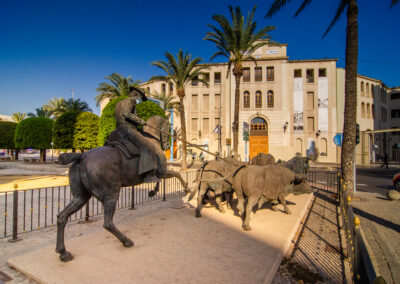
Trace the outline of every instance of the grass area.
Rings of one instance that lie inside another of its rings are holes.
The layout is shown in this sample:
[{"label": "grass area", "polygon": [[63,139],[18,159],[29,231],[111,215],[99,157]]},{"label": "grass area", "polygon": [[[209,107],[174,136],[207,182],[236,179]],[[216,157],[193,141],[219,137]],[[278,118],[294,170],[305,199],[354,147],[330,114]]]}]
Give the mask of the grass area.
[{"label": "grass area", "polygon": [[18,184],[18,190],[22,190],[29,189],[50,187],[68,185],[69,183],[68,176],[50,175],[32,175],[30,176],[0,176],[0,192],[10,191],[14,190],[14,183]]}]

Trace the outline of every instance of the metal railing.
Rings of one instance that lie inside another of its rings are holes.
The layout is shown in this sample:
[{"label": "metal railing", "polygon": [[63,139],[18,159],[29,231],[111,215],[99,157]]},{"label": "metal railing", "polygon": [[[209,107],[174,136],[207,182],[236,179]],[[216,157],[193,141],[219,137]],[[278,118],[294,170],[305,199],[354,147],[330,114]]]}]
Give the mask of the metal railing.
[{"label": "metal railing", "polygon": [[[0,238],[12,237],[12,240],[18,240],[18,235],[28,232],[56,225],[58,213],[66,207],[72,199],[72,196],[69,185],[53,187],[19,190],[16,184],[14,190],[7,191],[0,193]],[[117,209],[128,208],[135,208],[135,206],[157,200],[166,200],[167,197],[183,196],[183,188],[177,178],[166,179],[161,181],[159,192],[154,197],[149,197],[149,191],[155,188],[156,183],[146,183],[136,186],[123,187],[120,192],[117,204]],[[70,217],[68,221],[84,220],[88,221],[90,217],[97,216],[103,214],[103,210],[102,203],[92,197],[84,207]],[[196,170],[186,171],[181,173],[184,180],[191,186],[196,175]]]},{"label": "metal railing", "polygon": [[347,191],[339,172],[337,172],[338,197],[339,207],[339,224],[341,225],[346,241],[346,249],[344,249],[344,255],[349,264],[351,280],[356,283],[373,283],[377,276],[376,272],[365,244],[360,228],[360,220],[354,213],[351,204],[351,198]]}]

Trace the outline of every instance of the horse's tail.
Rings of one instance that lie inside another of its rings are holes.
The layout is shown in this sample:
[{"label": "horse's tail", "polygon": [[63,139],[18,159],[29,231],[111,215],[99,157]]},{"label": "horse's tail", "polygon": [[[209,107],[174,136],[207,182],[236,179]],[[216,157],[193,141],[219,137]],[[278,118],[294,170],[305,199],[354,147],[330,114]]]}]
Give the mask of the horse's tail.
[{"label": "horse's tail", "polygon": [[59,156],[58,161],[59,164],[64,165],[74,162],[81,159],[81,158],[83,154],[81,153],[64,153]]}]

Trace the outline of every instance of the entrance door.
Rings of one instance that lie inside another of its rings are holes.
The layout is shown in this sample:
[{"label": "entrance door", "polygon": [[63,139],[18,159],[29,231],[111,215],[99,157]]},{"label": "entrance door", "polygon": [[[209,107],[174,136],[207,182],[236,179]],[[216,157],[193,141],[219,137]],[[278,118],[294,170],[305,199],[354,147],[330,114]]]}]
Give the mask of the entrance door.
[{"label": "entrance door", "polygon": [[268,154],[268,129],[266,121],[262,118],[260,117],[256,117],[251,121],[250,126],[250,134],[249,138],[250,150],[250,159],[251,159],[257,155],[257,154],[262,153]]}]

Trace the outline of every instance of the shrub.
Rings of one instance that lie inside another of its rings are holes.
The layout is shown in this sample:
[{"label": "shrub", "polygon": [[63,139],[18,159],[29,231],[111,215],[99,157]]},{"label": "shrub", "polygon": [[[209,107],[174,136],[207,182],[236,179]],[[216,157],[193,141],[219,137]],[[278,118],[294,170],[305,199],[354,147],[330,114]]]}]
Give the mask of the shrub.
[{"label": "shrub", "polygon": [[[99,135],[99,145],[102,146],[106,141],[109,134],[116,128],[115,109],[117,103],[128,97],[120,97],[114,99],[109,102],[103,110],[100,120]],[[154,102],[148,100],[137,105],[136,104],[136,109],[137,115],[141,118],[145,120],[153,116],[158,115],[166,118],[165,111]]]},{"label": "shrub", "polygon": [[75,125],[77,120],[77,116],[82,112],[76,111],[71,111],[64,113],[58,117],[54,124],[53,137],[54,148],[59,149],[74,149],[74,133]]},{"label": "shrub", "polygon": [[99,118],[97,115],[89,112],[82,112],[76,117],[76,121],[74,129],[73,140],[73,148],[77,149],[86,150],[98,147]]},{"label": "shrub", "polygon": [[0,121],[0,148],[3,149],[15,149],[14,137],[16,128],[18,123],[6,121]]},{"label": "shrub", "polygon": [[54,121],[48,118],[33,117],[31,118],[27,118],[21,121],[16,128],[15,132],[14,141],[16,147],[20,149],[24,149],[31,148],[43,150],[51,148],[52,132]]}]

